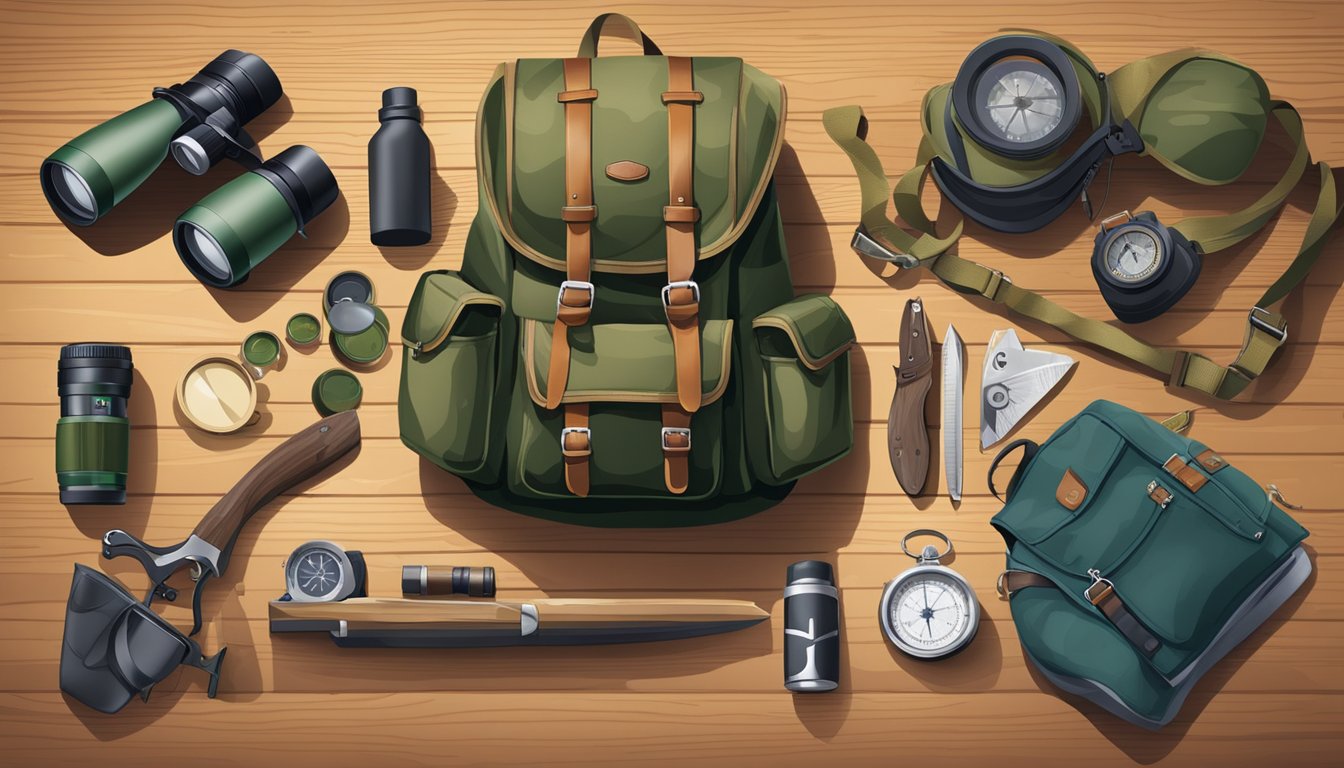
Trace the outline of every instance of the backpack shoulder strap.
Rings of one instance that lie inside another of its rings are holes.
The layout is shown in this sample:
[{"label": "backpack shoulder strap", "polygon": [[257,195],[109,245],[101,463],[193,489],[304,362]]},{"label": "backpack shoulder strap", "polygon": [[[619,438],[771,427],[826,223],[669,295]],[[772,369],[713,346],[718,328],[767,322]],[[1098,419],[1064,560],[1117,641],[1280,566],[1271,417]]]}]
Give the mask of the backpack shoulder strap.
[{"label": "backpack shoulder strap", "polygon": [[[876,154],[864,139],[866,120],[858,106],[829,109],[822,118],[827,132],[851,160],[860,181],[863,212],[855,243],[856,252],[906,267],[925,266],[943,282],[958,292],[978,295],[1004,305],[1019,314],[1051,326],[1076,339],[1136,363],[1165,380],[1168,386],[1195,390],[1220,399],[1233,399],[1266,369],[1275,351],[1287,340],[1287,322],[1274,308],[1308,273],[1324,243],[1326,233],[1340,215],[1332,173],[1324,163],[1317,163],[1321,176],[1321,193],[1304,241],[1294,262],[1249,312],[1242,346],[1234,361],[1226,367],[1197,352],[1156,348],[1105,322],[1083,317],[1031,291],[1015,285],[1003,272],[965,259],[947,251],[960,233],[960,223],[953,235],[939,240],[932,231],[912,236],[886,217],[886,205],[892,190]],[[907,182],[914,170],[901,181],[907,196],[918,181]]]}]

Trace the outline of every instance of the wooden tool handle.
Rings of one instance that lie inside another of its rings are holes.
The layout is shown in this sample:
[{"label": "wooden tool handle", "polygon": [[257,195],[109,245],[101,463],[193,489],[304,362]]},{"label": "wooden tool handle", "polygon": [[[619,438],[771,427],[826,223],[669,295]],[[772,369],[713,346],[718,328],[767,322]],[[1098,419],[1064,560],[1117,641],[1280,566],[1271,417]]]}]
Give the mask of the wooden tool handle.
[{"label": "wooden tool handle", "polygon": [[229,546],[248,519],[271,499],[317,473],[357,446],[360,441],[360,429],[356,411],[347,411],[330,416],[292,436],[268,454],[243,477],[204,517],[192,532],[221,551],[220,571],[225,566]]},{"label": "wooden tool handle", "polygon": [[889,455],[893,470],[903,490],[909,495],[918,495],[923,491],[929,468],[929,444],[928,433],[925,423],[925,403],[932,384],[932,376],[924,376],[914,380],[898,384],[892,403],[888,423]]}]

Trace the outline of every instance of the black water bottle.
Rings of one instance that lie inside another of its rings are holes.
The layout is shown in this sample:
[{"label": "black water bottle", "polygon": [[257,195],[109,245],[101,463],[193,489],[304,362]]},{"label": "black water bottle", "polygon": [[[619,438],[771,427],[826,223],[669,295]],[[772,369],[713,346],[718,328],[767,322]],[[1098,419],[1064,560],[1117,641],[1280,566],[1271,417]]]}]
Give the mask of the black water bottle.
[{"label": "black water bottle", "polygon": [[381,125],[369,143],[370,220],[372,244],[382,246],[411,246],[427,243],[431,236],[430,175],[431,171],[430,144],[421,124],[422,112],[418,105],[416,91],[408,87],[394,87],[383,91],[379,118]]},{"label": "black water bottle", "polygon": [[792,692],[826,692],[838,687],[840,676],[840,649],[839,604],[832,566],[824,561],[807,560],[789,565],[784,593],[784,665],[785,687]]}]

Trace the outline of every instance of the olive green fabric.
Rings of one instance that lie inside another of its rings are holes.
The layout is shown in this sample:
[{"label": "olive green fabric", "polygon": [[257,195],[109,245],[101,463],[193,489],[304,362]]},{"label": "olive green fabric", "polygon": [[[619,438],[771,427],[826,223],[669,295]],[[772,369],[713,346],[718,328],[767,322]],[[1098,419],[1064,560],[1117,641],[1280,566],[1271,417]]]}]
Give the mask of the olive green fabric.
[{"label": "olive green fabric", "polygon": [[[1055,675],[1084,680],[1111,690],[1125,708],[1153,726],[1170,719],[1184,678],[1246,599],[1294,552],[1308,532],[1270,501],[1261,486],[1232,464],[1208,473],[1195,460],[1208,446],[1172,432],[1143,415],[1114,403],[1097,400],[1062,426],[1016,471],[1005,506],[991,521],[1008,545],[1007,569],[1039,574],[1055,585],[1023,588],[1009,598],[1019,638],[1031,659]],[[1090,569],[1111,583],[1126,608],[1162,644],[1151,657],[1137,650],[1083,593],[1094,582]],[[1073,472],[1087,490],[1083,502],[1073,511],[1056,501],[1056,490],[1066,472]],[[1206,478],[1199,490],[1191,491],[1162,467],[1174,455]],[[1149,496],[1149,484],[1155,482],[1173,496],[1165,509]]]},{"label": "olive green fabric", "polygon": [[[566,229],[559,216],[565,193],[565,137],[562,60],[524,60],[499,66],[487,87],[478,117],[478,179],[481,207],[471,225],[461,270],[436,270],[422,276],[407,310],[398,408],[402,441],[433,464],[462,478],[473,492],[490,503],[527,514],[594,526],[678,526],[720,522],[759,512],[785,497],[797,479],[846,455],[853,443],[849,349],[854,341],[852,325],[828,297],[794,297],[773,175],[784,130],[785,96],[779,83],[735,58],[695,58],[692,81],[704,100],[695,106],[694,201],[700,212],[697,228],[702,407],[692,415],[687,491],[677,496],[666,489],[662,443],[663,409],[677,404],[674,349],[660,295],[667,279],[664,208],[668,203],[667,60],[661,56],[593,58],[593,188],[597,215],[592,234],[594,301],[588,322],[569,331],[570,367],[561,408],[544,408],[559,283],[565,278]],[[577,498],[567,488],[559,440],[566,406],[588,408],[591,446],[589,496]],[[777,350],[752,327],[757,318],[775,319],[796,338]],[[607,164],[630,160],[648,168],[647,178],[631,181],[607,177]],[[596,51],[595,31],[589,30],[584,50]]]},{"label": "olive green fabric", "polygon": [[[959,220],[949,234],[940,238],[920,202],[920,190],[930,159],[947,153],[943,121],[930,118],[950,86],[931,89],[923,108],[925,133],[915,167],[902,176],[893,192],[876,154],[865,141],[867,124],[860,107],[838,107],[825,111],[822,121],[829,135],[853,162],[862,195],[861,229],[884,251],[864,254],[907,268],[924,266],[955,291],[979,295],[1151,371],[1173,388],[1193,390],[1220,399],[1235,398],[1266,369],[1289,331],[1278,304],[1309,274],[1342,210],[1329,165],[1315,162],[1319,186],[1316,203],[1295,259],[1248,312],[1241,348],[1229,365],[1220,364],[1199,353],[1154,347],[1107,322],[1082,317],[1013,282],[1005,273],[961,258],[951,251],[963,228]],[[1298,112],[1286,102],[1270,100],[1262,80],[1251,70],[1214,52],[1182,50],[1143,59],[1121,68],[1106,80],[1115,120],[1132,120],[1142,128],[1147,152],[1184,177],[1209,185],[1233,182],[1257,154],[1270,114],[1281,124],[1295,153],[1278,181],[1256,201],[1233,213],[1189,218],[1172,225],[1207,255],[1249,239],[1275,216],[1312,163]],[[1009,184],[1032,175],[1030,169],[1000,157],[996,180]],[[1054,37],[1039,35],[1063,47],[1078,65],[1092,66],[1073,47]],[[912,234],[891,221],[886,214],[889,198]],[[968,154],[975,151],[975,141],[965,140]]]}]

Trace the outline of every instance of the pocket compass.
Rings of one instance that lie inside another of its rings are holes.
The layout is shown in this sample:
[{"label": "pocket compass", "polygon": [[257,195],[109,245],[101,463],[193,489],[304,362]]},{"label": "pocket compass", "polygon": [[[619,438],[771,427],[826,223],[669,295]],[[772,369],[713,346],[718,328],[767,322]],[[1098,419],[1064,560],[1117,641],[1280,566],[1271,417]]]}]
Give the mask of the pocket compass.
[{"label": "pocket compass", "polygon": [[[939,659],[956,653],[970,643],[978,630],[979,606],[971,586],[960,574],[940,564],[939,559],[952,553],[954,547],[947,536],[932,529],[918,529],[906,534],[901,543],[902,552],[916,560],[916,565],[898,575],[885,586],[879,605],[881,625],[886,636],[903,653],[919,659]],[[916,536],[931,536],[940,539],[947,547],[940,553],[935,545],[928,545],[918,554],[911,552],[907,543]]]},{"label": "pocket compass", "polygon": [[290,555],[285,564],[286,585],[289,598],[297,602],[329,602],[342,600],[356,592],[360,580],[358,569],[351,557],[337,545],[329,541],[315,540],[301,545]]}]

